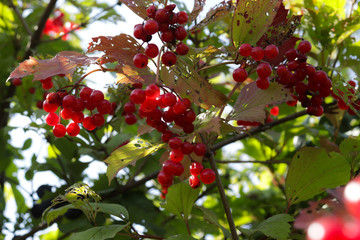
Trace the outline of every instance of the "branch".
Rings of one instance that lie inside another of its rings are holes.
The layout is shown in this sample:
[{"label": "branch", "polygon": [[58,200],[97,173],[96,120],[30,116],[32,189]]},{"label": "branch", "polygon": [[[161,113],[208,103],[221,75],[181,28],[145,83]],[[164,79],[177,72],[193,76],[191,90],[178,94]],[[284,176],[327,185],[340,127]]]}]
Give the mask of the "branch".
[{"label": "branch", "polygon": [[10,0],[8,0],[10,6],[14,11],[16,15],[19,19],[24,28],[29,36],[30,38],[33,34],[30,28],[27,24],[25,20],[22,16],[20,12],[16,7],[12,1]]},{"label": "branch", "polygon": [[57,0],[50,0],[50,1],[42,15],[39,22],[38,22],[36,31],[34,33],[31,38],[31,40],[29,46],[26,51],[24,59],[27,59],[31,54],[33,49],[35,49],[40,42],[41,35],[45,26],[47,20],[54,9],[56,4]]},{"label": "branch", "polygon": [[270,129],[275,126],[279,125],[288,121],[290,121],[307,114],[306,110],[303,110],[303,111],[292,114],[288,116],[268,123],[255,128],[253,128],[246,132],[229,138],[222,141],[213,145],[211,149],[215,151],[227,145],[236,141],[241,140],[261,132],[263,132]]},{"label": "branch", "polygon": [[25,240],[31,237],[37,232],[42,230],[48,227],[46,223],[42,223],[38,225],[31,229],[27,234],[20,236],[14,236],[12,240]]}]

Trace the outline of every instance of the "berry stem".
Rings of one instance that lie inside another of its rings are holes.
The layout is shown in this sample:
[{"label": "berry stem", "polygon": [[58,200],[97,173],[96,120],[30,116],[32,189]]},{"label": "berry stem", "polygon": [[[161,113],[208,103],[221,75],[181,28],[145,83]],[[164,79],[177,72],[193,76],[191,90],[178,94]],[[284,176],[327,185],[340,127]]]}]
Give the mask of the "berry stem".
[{"label": "berry stem", "polygon": [[158,86],[162,86],[161,85],[159,77],[160,67],[161,56],[164,49],[164,44],[160,49],[157,61],[156,77],[155,82]]}]

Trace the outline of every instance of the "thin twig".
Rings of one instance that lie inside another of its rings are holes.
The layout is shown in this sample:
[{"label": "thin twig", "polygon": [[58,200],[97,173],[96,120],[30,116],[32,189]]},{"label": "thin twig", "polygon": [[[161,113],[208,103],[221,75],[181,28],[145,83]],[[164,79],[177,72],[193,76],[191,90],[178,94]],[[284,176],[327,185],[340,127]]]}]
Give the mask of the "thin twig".
[{"label": "thin twig", "polygon": [[278,164],[280,163],[287,164],[290,162],[283,160],[267,160],[263,161],[257,160],[215,160],[216,163],[226,164],[231,163],[253,163],[270,164]]},{"label": "thin twig", "polygon": [[23,17],[22,16],[20,12],[11,0],[8,0],[10,6],[14,11],[16,15],[19,19],[25,30],[29,36],[30,38],[33,34],[30,28]]}]

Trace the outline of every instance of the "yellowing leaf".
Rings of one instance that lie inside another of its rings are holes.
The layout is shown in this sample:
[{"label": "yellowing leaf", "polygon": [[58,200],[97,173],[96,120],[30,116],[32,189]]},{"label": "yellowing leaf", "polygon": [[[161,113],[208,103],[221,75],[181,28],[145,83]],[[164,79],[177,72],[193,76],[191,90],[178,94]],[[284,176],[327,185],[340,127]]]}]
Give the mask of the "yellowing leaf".
[{"label": "yellowing leaf", "polygon": [[268,89],[264,90],[258,88],[255,81],[251,83],[246,85],[241,91],[233,107],[233,110],[228,114],[227,120],[240,120],[247,121],[264,122],[266,115],[264,109],[266,105],[274,104],[279,104],[287,101],[292,100],[291,94],[289,90],[282,85],[275,83],[271,83]]},{"label": "yellowing leaf", "polygon": [[134,165],[139,159],[153,153],[163,146],[165,144],[158,144],[154,145],[147,141],[142,139],[135,139],[127,144],[113,151],[108,158],[103,161],[108,164],[107,172],[106,174],[110,183],[111,181],[116,175],[119,171],[125,167],[130,164]]},{"label": "yellowing leaf", "polygon": [[72,81],[72,76],[77,67],[93,64],[97,61],[97,57],[89,57],[80,53],[72,51],[64,51],[57,54],[54,58],[45,60],[38,60],[32,57],[19,64],[19,66],[11,73],[9,78],[21,78],[30,75],[34,75],[33,80],[41,80],[53,76],[60,74],[65,74]]},{"label": "yellowing leaf", "polygon": [[145,68],[139,69],[132,65],[126,65],[124,66],[121,65],[117,66],[117,83],[124,83],[122,84],[141,82],[146,85],[147,85],[151,84],[155,82],[155,75],[148,69],[150,68]]}]

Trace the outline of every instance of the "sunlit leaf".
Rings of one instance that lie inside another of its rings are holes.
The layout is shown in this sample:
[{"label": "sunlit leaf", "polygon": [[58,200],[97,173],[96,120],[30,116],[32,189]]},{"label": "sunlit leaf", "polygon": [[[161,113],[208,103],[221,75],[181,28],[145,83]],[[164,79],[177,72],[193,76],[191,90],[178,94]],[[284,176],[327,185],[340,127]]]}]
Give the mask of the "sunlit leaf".
[{"label": "sunlit leaf", "polygon": [[19,64],[19,65],[11,74],[9,78],[21,78],[30,75],[34,75],[33,81],[43,79],[60,74],[64,74],[72,81],[72,76],[77,67],[89,65],[95,63],[98,57],[89,57],[80,53],[71,51],[64,51],[57,54],[54,58],[47,60],[38,60],[32,57]]},{"label": "sunlit leaf", "polygon": [[290,91],[282,85],[275,83],[271,83],[268,89],[264,90],[258,88],[255,81],[251,83],[246,85],[241,91],[233,107],[233,110],[229,114],[227,118],[229,120],[240,120],[247,121],[264,122],[266,115],[264,109],[266,105],[277,104],[288,101],[292,99]]},{"label": "sunlit leaf", "polygon": [[350,178],[350,166],[345,157],[338,153],[332,152],[328,155],[326,151],[323,149],[311,147],[304,147],[294,155],[288,171],[285,183],[286,187],[286,193],[288,204],[294,204],[308,199],[324,191],[328,188],[333,188],[347,183]]},{"label": "sunlit leaf", "polygon": [[155,74],[148,69],[150,68],[145,68],[139,69],[132,65],[120,65],[116,67],[117,71],[116,76],[117,74],[117,80],[116,78],[117,83],[123,83],[123,84],[140,82],[146,85],[147,85],[151,84],[155,82]]},{"label": "sunlit leaf", "polygon": [[125,167],[130,164],[134,165],[139,159],[153,153],[154,152],[161,148],[165,144],[158,144],[154,145],[147,141],[143,139],[135,139],[127,144],[113,151],[108,158],[103,161],[108,164],[107,172],[106,174],[108,178],[110,183],[111,181],[116,175],[119,171]]}]

